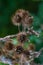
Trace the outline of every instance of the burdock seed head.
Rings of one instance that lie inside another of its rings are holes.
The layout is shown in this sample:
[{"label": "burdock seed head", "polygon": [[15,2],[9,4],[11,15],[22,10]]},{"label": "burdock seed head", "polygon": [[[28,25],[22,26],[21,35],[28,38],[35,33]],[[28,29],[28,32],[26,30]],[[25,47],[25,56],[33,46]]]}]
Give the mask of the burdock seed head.
[{"label": "burdock seed head", "polygon": [[24,54],[27,56],[31,55],[29,54],[31,53],[27,50],[24,50]]},{"label": "burdock seed head", "polygon": [[15,25],[19,26],[21,23],[21,17],[18,15],[13,15],[12,18],[12,23]]},{"label": "burdock seed head", "polygon": [[13,14],[12,18],[11,18],[14,25],[18,25],[18,27],[21,23],[23,15],[24,10],[23,9],[19,9],[14,13],[16,14]]},{"label": "burdock seed head", "polygon": [[19,34],[18,32],[17,38],[18,42],[23,43],[27,41],[27,34],[24,32],[20,32]]},{"label": "burdock seed head", "polygon": [[28,49],[34,51],[35,49],[35,45],[31,43],[30,42]]},{"label": "burdock seed head", "polygon": [[17,54],[19,54],[23,53],[24,50],[22,46],[17,46],[15,51],[16,51]]},{"label": "burdock seed head", "polygon": [[6,50],[13,50],[14,48],[14,44],[13,46],[12,41],[6,41],[5,46],[4,46]]},{"label": "burdock seed head", "polygon": [[24,16],[26,16],[30,13],[29,12],[23,9],[19,9],[14,13],[16,14],[13,14],[12,18],[11,18],[14,25],[20,25],[22,23],[22,19],[26,17]]}]

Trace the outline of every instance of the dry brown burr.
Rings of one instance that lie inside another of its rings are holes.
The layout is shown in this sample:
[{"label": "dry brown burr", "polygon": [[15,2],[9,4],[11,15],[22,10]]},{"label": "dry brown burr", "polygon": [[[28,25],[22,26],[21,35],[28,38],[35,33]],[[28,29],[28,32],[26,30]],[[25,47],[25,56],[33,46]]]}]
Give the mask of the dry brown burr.
[{"label": "dry brown burr", "polygon": [[4,46],[2,50],[3,50],[3,54],[7,57],[8,56],[12,56],[12,55],[14,51],[15,47],[12,43],[12,41],[6,41]]},{"label": "dry brown burr", "polygon": [[5,42],[5,46],[6,50],[13,50],[15,46],[13,44],[11,40]]},{"label": "dry brown burr", "polygon": [[27,34],[24,32],[20,32],[19,34],[18,32],[17,39],[18,41],[21,45],[22,47],[22,44],[26,42],[27,40]]},{"label": "dry brown burr", "polygon": [[28,50],[24,50],[23,55],[24,53],[24,58],[25,56],[27,60],[29,60],[30,52]]},{"label": "dry brown burr", "polygon": [[22,18],[24,10],[20,9],[16,11],[14,15],[13,15],[11,19],[12,19],[12,23],[17,26],[18,26],[19,32],[20,30],[19,26],[21,25]]},{"label": "dry brown burr", "polygon": [[34,51],[35,49],[35,45],[31,43],[30,43],[28,47],[28,50],[30,50]]},{"label": "dry brown burr", "polygon": [[[23,47],[19,45],[20,46],[16,46],[15,49],[15,51],[12,57],[12,59],[16,61],[16,62],[19,62],[24,49],[23,48]],[[18,60],[19,61],[17,61],[17,60]]]},{"label": "dry brown burr", "polygon": [[19,54],[23,53],[24,50],[22,46],[18,45],[20,46],[17,46],[15,50],[17,54]]}]

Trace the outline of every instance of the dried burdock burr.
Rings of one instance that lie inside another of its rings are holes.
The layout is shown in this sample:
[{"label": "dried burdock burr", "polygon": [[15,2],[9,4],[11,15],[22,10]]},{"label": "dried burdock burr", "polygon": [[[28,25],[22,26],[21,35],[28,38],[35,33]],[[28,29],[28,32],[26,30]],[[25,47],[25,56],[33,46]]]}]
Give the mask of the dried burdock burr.
[{"label": "dried burdock burr", "polygon": [[12,44],[12,41],[7,41],[5,44],[6,51],[7,50],[13,50],[15,46]]},{"label": "dried burdock burr", "polygon": [[14,15],[13,15],[11,19],[12,19],[12,23],[17,26],[18,26],[18,30],[20,31],[20,27],[19,27],[21,23],[22,19],[21,17],[22,17],[21,9],[19,10],[17,10]]},{"label": "dried burdock burr", "polygon": [[30,63],[32,60],[33,62],[33,57],[29,51],[30,50],[24,50],[24,53],[25,61],[28,61]]},{"label": "dried burdock burr", "polygon": [[30,43],[28,47],[28,51],[29,50],[35,51],[35,45],[31,43]]},{"label": "dried burdock burr", "polygon": [[24,52],[23,52],[25,57],[28,59],[29,59],[30,53],[28,50],[24,50]]},{"label": "dried burdock burr", "polygon": [[[24,48],[22,46],[18,45],[19,46],[16,46],[15,54],[17,55],[14,55],[16,59],[15,58],[17,64],[17,61],[19,65],[23,64],[22,63],[22,60],[24,60],[23,55]],[[18,62],[17,60],[18,58]]]},{"label": "dried burdock burr", "polygon": [[24,48],[23,50],[22,46],[16,46],[15,49],[15,51],[12,57],[12,59],[17,60],[15,59],[20,59],[21,53],[22,55]]},{"label": "dried burdock burr", "polygon": [[27,31],[31,26],[33,22],[33,15],[32,17],[28,11],[25,11],[25,14],[22,20],[22,25],[25,32],[27,28]]},{"label": "dried burdock burr", "polygon": [[12,55],[12,54],[14,51],[15,46],[12,44],[12,41],[6,41],[4,46],[3,49],[3,53],[6,57],[10,55]]},{"label": "dried burdock burr", "polygon": [[15,51],[16,51],[17,54],[19,54],[23,53],[24,50],[22,46],[17,46]]},{"label": "dried burdock burr", "polygon": [[26,42],[27,40],[27,34],[24,32],[20,32],[19,34],[18,32],[17,38],[18,42],[22,44]]},{"label": "dried burdock burr", "polygon": [[24,50],[22,46],[16,46],[15,49],[15,51],[12,57],[13,60],[16,60],[14,61],[19,63],[21,57]]}]

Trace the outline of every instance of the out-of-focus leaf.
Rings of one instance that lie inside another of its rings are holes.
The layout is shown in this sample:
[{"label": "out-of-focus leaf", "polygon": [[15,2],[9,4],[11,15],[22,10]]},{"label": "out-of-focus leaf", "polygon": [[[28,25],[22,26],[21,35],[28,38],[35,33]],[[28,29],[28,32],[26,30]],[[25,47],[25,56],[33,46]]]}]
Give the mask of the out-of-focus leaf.
[{"label": "out-of-focus leaf", "polygon": [[43,3],[42,1],[39,5],[38,12],[38,17],[40,18],[41,22],[39,22],[43,24]]},{"label": "out-of-focus leaf", "polygon": [[18,42],[16,38],[15,37],[12,41],[13,44],[16,45],[18,44]]},{"label": "out-of-focus leaf", "polygon": [[32,14],[34,18],[33,19],[33,29],[38,30],[40,27],[40,21],[39,17],[33,14]]},{"label": "out-of-focus leaf", "polygon": [[[43,65],[43,53],[41,53],[41,55],[39,57],[40,63],[42,63]],[[43,52],[43,51],[42,50],[42,52]]]},{"label": "out-of-focus leaf", "polygon": [[0,65],[10,65],[8,64],[7,64],[0,62]]}]

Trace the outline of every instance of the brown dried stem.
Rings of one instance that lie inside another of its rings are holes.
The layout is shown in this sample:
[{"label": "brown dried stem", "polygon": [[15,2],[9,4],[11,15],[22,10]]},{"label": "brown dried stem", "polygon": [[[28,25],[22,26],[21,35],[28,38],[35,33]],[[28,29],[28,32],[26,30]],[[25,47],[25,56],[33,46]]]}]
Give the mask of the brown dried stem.
[{"label": "brown dried stem", "polygon": [[[9,35],[2,38],[0,38],[0,41],[4,41],[17,37],[18,34],[14,34],[16,35]],[[34,34],[39,37],[39,33],[38,33],[33,30],[29,28],[29,29],[26,33],[30,35]]]}]

